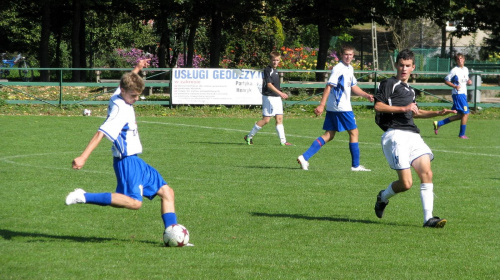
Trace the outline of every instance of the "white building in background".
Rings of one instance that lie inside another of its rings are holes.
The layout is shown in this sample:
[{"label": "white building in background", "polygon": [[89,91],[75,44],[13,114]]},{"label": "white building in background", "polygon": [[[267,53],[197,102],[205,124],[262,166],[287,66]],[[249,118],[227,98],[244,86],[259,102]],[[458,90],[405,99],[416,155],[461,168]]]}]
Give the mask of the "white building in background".
[{"label": "white building in background", "polygon": [[[475,54],[477,55],[480,49],[483,44],[485,38],[489,37],[489,34],[483,31],[479,30],[478,31],[467,36],[463,36],[460,38],[456,37],[452,37],[453,49],[459,52],[465,53],[471,55],[470,51],[473,49],[475,50]],[[451,22],[447,22],[446,30],[448,34],[448,39],[446,45],[449,49],[450,43],[449,36],[451,32],[456,31],[456,26],[457,22],[453,21]],[[479,57],[476,58],[479,59]]]}]

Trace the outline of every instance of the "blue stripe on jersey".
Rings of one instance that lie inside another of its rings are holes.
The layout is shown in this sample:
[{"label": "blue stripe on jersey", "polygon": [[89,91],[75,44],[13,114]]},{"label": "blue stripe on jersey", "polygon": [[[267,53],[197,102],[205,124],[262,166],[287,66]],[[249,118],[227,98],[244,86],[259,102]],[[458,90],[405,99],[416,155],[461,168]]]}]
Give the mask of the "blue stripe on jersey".
[{"label": "blue stripe on jersey", "polygon": [[338,105],[340,101],[340,99],[345,90],[344,83],[344,77],[345,76],[341,75],[338,80],[337,85],[336,87],[332,87],[330,94],[332,94],[335,96],[336,104]]},{"label": "blue stripe on jersey", "polygon": [[449,81],[455,85],[459,85],[460,84],[459,81],[459,77],[456,75],[454,76],[450,79],[451,80]]},{"label": "blue stripe on jersey", "polygon": [[127,132],[129,128],[128,123],[122,128],[122,129],[119,135],[115,141],[114,140],[114,144],[117,150],[121,155],[122,156],[128,156],[127,151]]}]

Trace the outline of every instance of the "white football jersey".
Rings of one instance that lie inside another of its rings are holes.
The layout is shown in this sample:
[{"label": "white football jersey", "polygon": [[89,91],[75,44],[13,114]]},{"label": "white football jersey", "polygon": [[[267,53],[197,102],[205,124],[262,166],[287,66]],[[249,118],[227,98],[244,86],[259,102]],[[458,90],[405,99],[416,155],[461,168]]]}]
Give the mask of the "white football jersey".
[{"label": "white football jersey", "polygon": [[454,88],[452,90],[452,94],[467,94],[467,83],[469,79],[469,73],[468,68],[464,66],[464,67],[461,68],[457,66],[455,66],[445,78],[445,80],[450,82],[454,84],[454,85],[458,85],[460,86],[459,90],[458,90]]},{"label": "white football jersey", "polygon": [[357,80],[354,76],[353,66],[347,65],[342,62],[340,62],[333,68],[328,81],[328,84],[332,86],[327,102],[326,107],[327,111],[341,112],[345,112],[352,111],[351,100],[350,102],[351,94],[351,87],[357,84]]},{"label": "white football jersey", "polygon": [[113,156],[121,158],[124,157],[142,153],[142,146],[140,142],[134,108],[132,104],[127,104],[120,95],[120,91],[117,90],[110,100],[108,106],[108,116],[104,123],[100,126],[99,131],[103,132],[108,139],[113,143],[112,150]]}]

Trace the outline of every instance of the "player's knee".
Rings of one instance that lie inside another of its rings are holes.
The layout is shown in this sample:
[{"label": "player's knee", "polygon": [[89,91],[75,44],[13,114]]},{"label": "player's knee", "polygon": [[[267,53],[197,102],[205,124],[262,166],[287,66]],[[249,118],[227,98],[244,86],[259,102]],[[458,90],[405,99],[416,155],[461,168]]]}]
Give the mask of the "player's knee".
[{"label": "player's knee", "polygon": [[407,191],[408,190],[412,187],[413,183],[412,179],[405,179],[407,180],[402,180],[400,185],[401,185],[403,191]]},{"label": "player's knee", "polygon": [[433,173],[432,170],[428,169],[430,170],[426,170],[422,172],[421,171],[420,177],[422,182],[432,182],[433,177]]},{"label": "player's knee", "polygon": [[142,206],[142,201],[137,200],[133,199],[133,202],[130,204],[129,209],[134,210],[139,210]]},{"label": "player's knee", "polygon": [[173,189],[167,185],[162,186],[164,187],[159,188],[161,189],[157,192],[157,195],[164,199],[168,201],[173,201],[174,199],[175,194]]}]

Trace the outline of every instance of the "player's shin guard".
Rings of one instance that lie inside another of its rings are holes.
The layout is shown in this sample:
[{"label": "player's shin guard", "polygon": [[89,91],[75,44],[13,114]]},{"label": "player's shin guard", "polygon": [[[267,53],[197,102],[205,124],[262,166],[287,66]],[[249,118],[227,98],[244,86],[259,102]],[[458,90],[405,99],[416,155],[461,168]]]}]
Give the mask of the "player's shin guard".
[{"label": "player's shin guard", "polygon": [[462,125],[461,124],[460,129],[459,137],[462,136],[464,136],[466,131],[466,125]]},{"label": "player's shin guard", "polygon": [[349,143],[349,149],[351,154],[352,162],[352,167],[358,167],[360,164],[360,156],[359,143],[357,142],[355,143]]},{"label": "player's shin guard", "polygon": [[283,124],[278,124],[280,125],[276,125],[276,130],[281,142],[281,143],[285,143],[286,142],[286,138]]},{"label": "player's shin guard", "polygon": [[438,127],[440,127],[447,124],[451,122],[450,119],[451,118],[445,118],[445,119],[438,121]]},{"label": "player's shin guard", "polygon": [[251,131],[250,131],[248,135],[250,138],[254,136],[261,128],[262,130],[262,127],[261,127],[256,124],[255,124]]},{"label": "player's shin guard", "polygon": [[396,195],[392,187],[392,183],[390,183],[386,189],[382,193],[381,198],[383,202],[387,202],[389,199],[390,198]]},{"label": "player's shin guard", "polygon": [[316,153],[318,152],[325,143],[325,142],[322,137],[318,137],[311,145],[309,149],[304,153],[303,154],[304,159],[307,161]]},{"label": "player's shin guard", "polygon": [[420,186],[420,192],[422,204],[424,219],[424,223],[428,220],[433,217],[434,194],[433,191],[433,183],[422,183]]},{"label": "player's shin guard", "polygon": [[111,204],[111,193],[86,193],[84,194],[86,203],[98,205],[103,206],[107,206]]},{"label": "player's shin guard", "polygon": [[177,218],[175,213],[173,212],[170,212],[162,214],[162,218],[166,229],[169,225],[177,224]]}]

